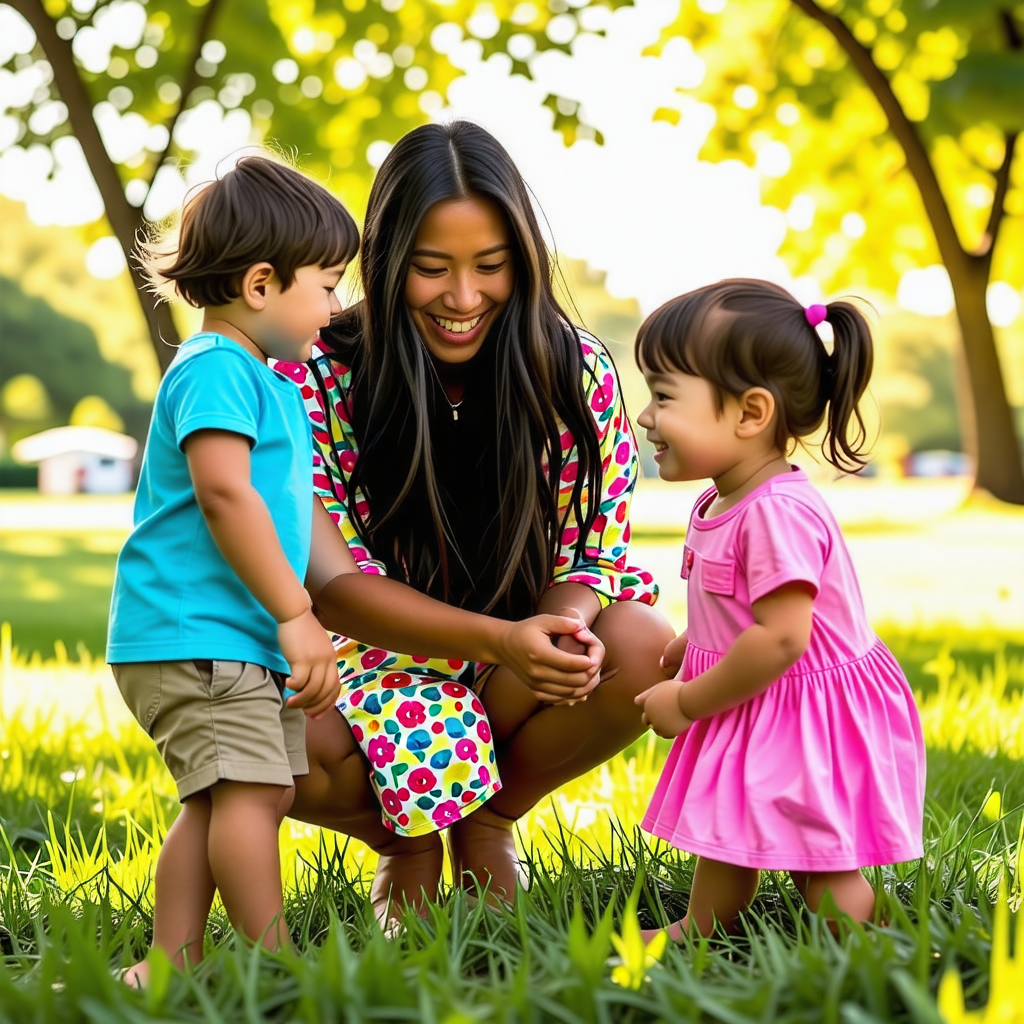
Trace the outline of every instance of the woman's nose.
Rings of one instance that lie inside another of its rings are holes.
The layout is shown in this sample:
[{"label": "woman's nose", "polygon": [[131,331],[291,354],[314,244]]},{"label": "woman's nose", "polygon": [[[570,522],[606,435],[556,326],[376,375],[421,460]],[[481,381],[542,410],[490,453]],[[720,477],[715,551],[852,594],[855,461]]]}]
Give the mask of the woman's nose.
[{"label": "woman's nose", "polygon": [[443,299],[445,305],[454,311],[468,313],[476,309],[480,301],[480,291],[472,275],[458,275],[453,278],[449,288],[445,293]]}]

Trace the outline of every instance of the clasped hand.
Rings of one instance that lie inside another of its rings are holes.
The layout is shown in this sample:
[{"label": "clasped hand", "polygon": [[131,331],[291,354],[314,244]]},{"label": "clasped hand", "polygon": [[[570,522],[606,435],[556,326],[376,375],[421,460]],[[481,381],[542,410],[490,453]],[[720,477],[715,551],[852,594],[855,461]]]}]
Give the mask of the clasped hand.
[{"label": "clasped hand", "polygon": [[604,645],[590,630],[581,617],[569,615],[540,614],[511,624],[502,663],[512,670],[530,689],[537,700],[546,704],[569,704],[585,699],[601,680],[601,668],[605,653]]}]

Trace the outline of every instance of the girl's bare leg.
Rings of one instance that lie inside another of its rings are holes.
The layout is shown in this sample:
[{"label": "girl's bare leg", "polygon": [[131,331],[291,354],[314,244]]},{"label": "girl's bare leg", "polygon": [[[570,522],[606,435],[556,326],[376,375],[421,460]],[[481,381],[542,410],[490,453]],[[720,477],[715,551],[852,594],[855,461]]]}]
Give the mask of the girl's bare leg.
[{"label": "girl's bare leg", "polygon": [[[211,804],[208,789],[186,799],[178,816],[169,829],[159,855],[156,869],[152,947],[162,949],[176,966],[195,965],[202,959],[205,929],[216,886],[207,857]],[[131,986],[146,987],[149,977],[149,963],[144,960],[135,964],[125,972],[124,981]]]},{"label": "girl's bare leg", "polygon": [[279,846],[279,810],[288,788],[273,785],[220,781],[210,789],[211,805],[208,852],[210,868],[230,920],[236,931],[272,950],[289,946],[290,938],[284,919]]},{"label": "girl's bare leg", "polygon": [[400,837],[383,826],[380,804],[370,784],[368,765],[343,716],[331,713],[320,720],[306,719],[306,742],[310,773],[296,779],[295,799],[289,812],[291,817],[344,833],[369,845],[380,857],[371,890],[371,901],[382,927],[399,918],[406,904],[422,911],[424,897],[436,901],[443,860],[443,846],[438,832],[418,837]]},{"label": "girl's bare leg", "polygon": [[695,867],[688,910],[683,919],[663,929],[649,929],[641,932],[646,942],[663,930],[674,940],[680,940],[683,934],[710,936],[717,925],[729,931],[735,927],[739,914],[748,907],[756,895],[760,874],[759,870],[722,863],[705,857],[698,857]]},{"label": "girl's bare leg", "polygon": [[624,600],[600,611],[590,628],[606,646],[605,675],[616,674],[599,685],[586,700],[570,706],[541,704],[510,670],[498,667],[487,682],[482,697],[496,742],[502,789],[483,807],[448,829],[455,878],[488,882],[495,896],[512,899],[520,876],[512,829],[515,821],[548,793],[616,754],[643,733],[640,709],[633,704],[634,695],[664,677],[658,662],[667,643],[675,636],[667,621],[650,606]]},{"label": "girl's bare leg", "polygon": [[791,877],[812,911],[816,913],[820,908],[826,892],[831,895],[839,911],[858,921],[871,921],[875,906],[875,894],[870,884],[859,870],[841,872],[791,872]]}]

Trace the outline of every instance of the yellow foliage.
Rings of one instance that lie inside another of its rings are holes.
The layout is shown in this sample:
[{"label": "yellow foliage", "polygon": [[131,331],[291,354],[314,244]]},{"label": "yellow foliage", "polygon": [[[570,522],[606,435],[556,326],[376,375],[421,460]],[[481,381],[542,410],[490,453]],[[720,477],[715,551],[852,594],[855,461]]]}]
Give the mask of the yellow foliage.
[{"label": "yellow foliage", "polygon": [[71,412],[69,421],[70,425],[98,427],[118,432],[124,431],[124,422],[120,415],[100,396],[88,395],[78,401]]},{"label": "yellow foliage", "polygon": [[52,406],[45,386],[39,378],[32,374],[25,373],[16,375],[7,381],[0,390],[0,409],[10,417],[23,420],[42,420],[52,415]]}]

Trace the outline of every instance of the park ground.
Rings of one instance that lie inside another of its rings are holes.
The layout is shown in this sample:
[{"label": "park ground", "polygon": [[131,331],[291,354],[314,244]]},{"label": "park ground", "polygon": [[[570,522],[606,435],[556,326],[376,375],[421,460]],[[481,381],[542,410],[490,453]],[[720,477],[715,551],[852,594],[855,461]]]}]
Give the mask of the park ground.
[{"label": "park ground", "polygon": [[[878,924],[842,927],[837,936],[802,908],[785,878],[768,874],[740,935],[646,951],[634,927],[680,914],[693,861],[636,830],[666,749],[662,741],[644,738],[615,760],[561,790],[531,813],[520,834],[534,883],[513,911],[494,914],[449,893],[425,921],[409,920],[403,937],[389,944],[375,931],[364,896],[374,856],[362,846],[292,822],[282,832],[287,913],[299,955],[268,956],[241,947],[218,911],[208,932],[209,957],[184,976],[159,965],[151,991],[129,993],[114,974],[145,948],[151,923],[151,875],[160,838],[176,812],[172,786],[150,744],[125,711],[101,656],[113,561],[130,524],[130,499],[82,497],[53,502],[25,493],[0,494],[0,620],[12,624],[0,636],[0,930],[0,1022],[425,1020],[456,1024],[472,1021],[640,1021],[673,1020],[947,1024],[1024,1021],[1024,915],[1019,910],[1024,862],[1024,512],[973,494],[961,480],[905,482],[846,480],[823,488],[847,534],[872,622],[903,663],[919,701],[929,754],[924,860],[868,872],[879,894]],[[681,624],[686,604],[677,566],[692,492],[645,482],[635,500],[633,560],[658,573],[665,613]]]}]

